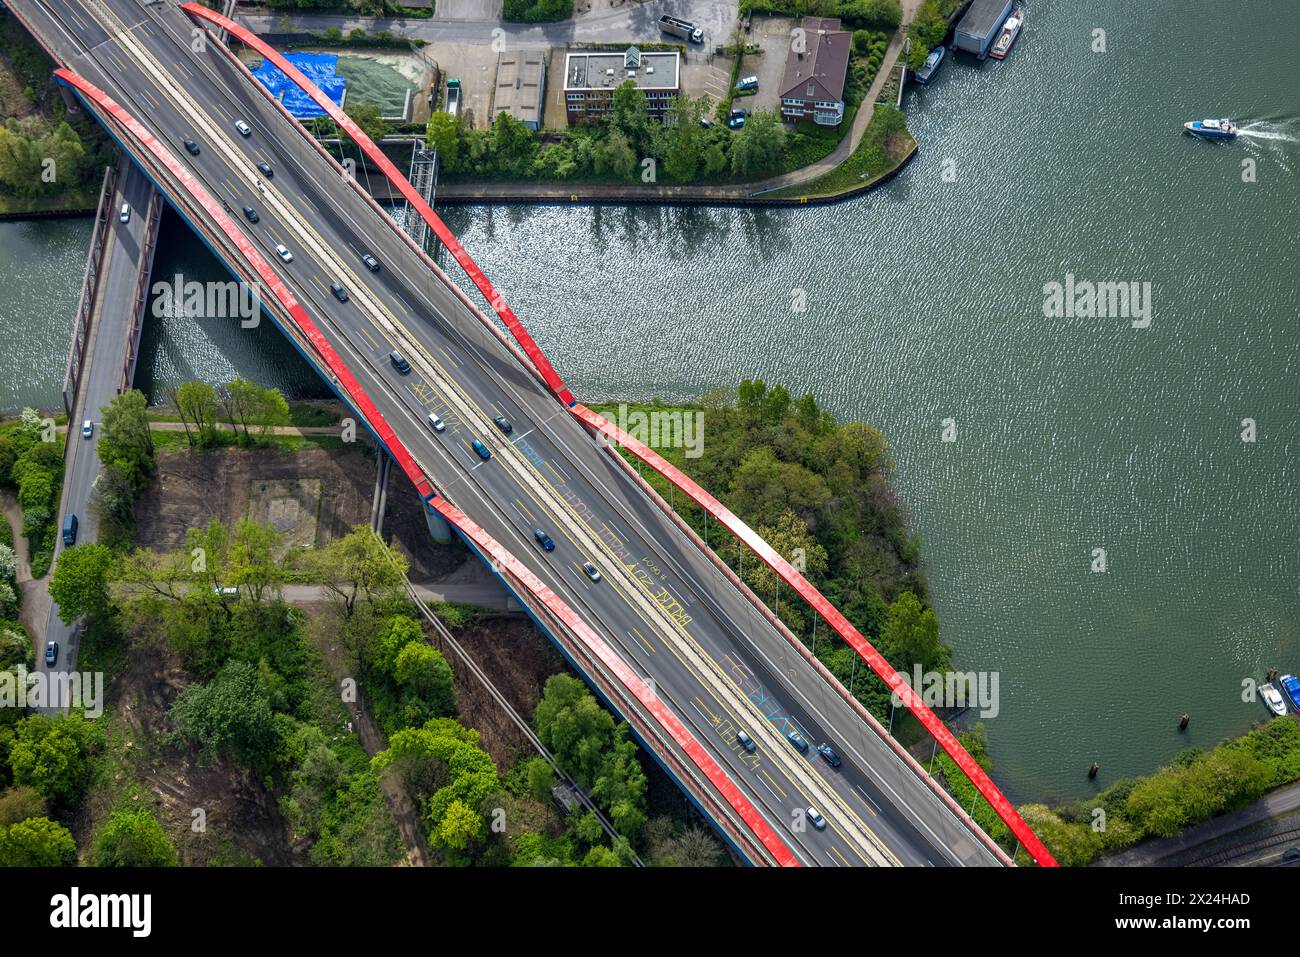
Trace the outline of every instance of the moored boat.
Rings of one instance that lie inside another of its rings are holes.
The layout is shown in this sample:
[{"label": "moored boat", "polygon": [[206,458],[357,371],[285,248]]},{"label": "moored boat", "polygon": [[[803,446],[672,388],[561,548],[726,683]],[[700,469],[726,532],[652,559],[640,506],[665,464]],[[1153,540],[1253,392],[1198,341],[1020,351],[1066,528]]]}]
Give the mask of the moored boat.
[{"label": "moored boat", "polygon": [[1287,674],[1280,677],[1278,681],[1291,704],[1297,711],[1300,711],[1300,681],[1295,676]]},{"label": "moored boat", "polygon": [[999,36],[989,51],[989,55],[996,59],[1004,59],[1018,36],[1024,24],[1023,8],[1017,5],[1005,22]]},{"label": "moored boat", "polygon": [[926,85],[937,71],[945,56],[945,48],[941,45],[931,50],[922,67],[915,72],[914,77],[919,84]]},{"label": "moored boat", "polygon": [[1199,138],[1215,140],[1229,140],[1237,138],[1239,129],[1235,123],[1228,118],[1187,121],[1184,125],[1185,130],[1192,135]]},{"label": "moored boat", "polygon": [[1286,705],[1280,692],[1269,682],[1260,685],[1260,694],[1265,705],[1273,714],[1281,716],[1286,714]]}]

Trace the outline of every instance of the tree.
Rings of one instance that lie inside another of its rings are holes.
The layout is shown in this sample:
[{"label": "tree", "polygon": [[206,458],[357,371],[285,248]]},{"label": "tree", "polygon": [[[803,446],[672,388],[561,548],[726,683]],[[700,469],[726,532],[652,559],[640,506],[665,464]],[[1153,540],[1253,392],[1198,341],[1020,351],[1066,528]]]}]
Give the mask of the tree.
[{"label": "tree", "polygon": [[739,178],[750,179],[765,175],[777,169],[783,159],[787,134],[776,111],[759,111],[749,117],[744,126],[734,138],[730,149],[732,174]]},{"label": "tree", "polygon": [[647,154],[650,121],[645,91],[629,78],[615,88],[612,98],[608,121],[611,130],[624,135],[634,151]]},{"label": "tree", "polygon": [[620,867],[622,864],[617,854],[612,850],[602,845],[597,845],[590,848],[582,863],[582,867]]},{"label": "tree", "polygon": [[427,126],[426,135],[426,145],[430,148],[436,150],[443,168],[450,173],[458,171],[461,160],[461,125],[459,119],[440,110],[432,113]]},{"label": "tree", "polygon": [[522,177],[530,170],[538,149],[537,139],[533,132],[520,121],[504,112],[500,112],[494,119],[491,130],[491,142],[497,172],[504,175]]},{"label": "tree", "polygon": [[609,713],[602,709],[580,680],[558,673],[547,680],[542,697],[535,709],[534,726],[543,743],[551,750],[560,766],[573,776],[581,788],[589,789],[602,769],[604,752],[612,737],[614,722]]},{"label": "tree", "polygon": [[177,865],[177,854],[172,842],[155,816],[149,810],[117,811],[110,816],[96,839],[94,851],[96,865],[100,867],[169,867]]},{"label": "tree", "polygon": [[694,179],[703,161],[704,145],[704,131],[699,121],[707,110],[707,97],[693,98],[683,94],[676,97],[670,112],[671,133],[668,137],[668,147],[664,162],[664,168],[668,175],[679,182],[687,182]]},{"label": "tree", "polygon": [[408,567],[405,557],[382,541],[368,526],[358,525],[349,533],[308,554],[307,561],[311,572],[318,582],[340,600],[348,617],[352,615],[359,596],[372,603],[378,598],[389,598],[398,593],[404,583]]},{"label": "tree", "polygon": [[73,865],[76,860],[76,844],[70,832],[63,826],[44,817],[33,817],[8,825],[0,825],[0,867],[52,867]]},{"label": "tree", "polygon": [[257,669],[244,661],[231,661],[224,666],[213,681],[206,684],[194,683],[182,690],[167,713],[174,726],[173,739],[198,742],[206,754],[229,754],[256,769],[266,769],[271,765],[279,738],[268,694],[259,683]]},{"label": "tree", "polygon": [[442,654],[422,641],[414,641],[407,644],[397,656],[393,673],[397,683],[409,688],[429,705],[433,712],[439,715],[450,715],[456,712],[452,670]]},{"label": "tree", "polygon": [[595,149],[595,171],[601,175],[610,175],[626,180],[634,177],[637,166],[637,157],[627,136],[620,131],[611,131]]},{"label": "tree", "polygon": [[379,108],[375,103],[363,102],[354,104],[349,102],[346,112],[367,137],[377,143],[389,134],[391,128],[383,118]]},{"label": "tree", "polygon": [[154,448],[147,418],[147,401],[143,393],[137,390],[130,390],[116,397],[101,409],[100,436],[97,446],[99,458],[105,466],[119,469],[136,494],[143,489],[154,470]]},{"label": "tree", "polygon": [[526,764],[526,776],[528,791],[535,801],[544,803],[550,801],[552,797],[552,789],[555,785],[556,777],[554,772],[548,763],[540,757],[529,758]]},{"label": "tree", "polygon": [[35,817],[45,817],[47,813],[46,802],[35,789],[29,786],[9,788],[0,794],[0,825],[7,825]]},{"label": "tree", "polygon": [[266,589],[278,587],[284,580],[283,565],[277,554],[281,541],[281,535],[270,527],[245,518],[239,522],[229,542],[225,557],[225,568],[226,580],[232,585],[246,588],[255,601],[261,602]]},{"label": "tree", "polygon": [[9,753],[9,760],[15,784],[31,786],[46,799],[64,807],[74,806],[89,783],[93,758],[103,746],[103,735],[97,726],[75,710],[66,715],[53,716],[41,714],[32,715],[19,722]]},{"label": "tree", "polygon": [[933,609],[923,608],[917,596],[910,591],[903,591],[892,603],[880,637],[886,657],[904,669],[919,663],[924,671],[946,671],[949,667],[949,650],[939,641],[939,626]]},{"label": "tree", "polygon": [[[212,442],[215,432],[216,412],[218,401],[215,388],[207,383],[199,381],[188,381],[180,385],[174,394],[174,398],[191,447],[195,445],[206,446]],[[194,424],[194,435],[190,431],[190,423]]]},{"label": "tree", "polygon": [[85,615],[102,616],[109,608],[109,573],[114,561],[113,553],[105,546],[98,544],[83,544],[65,548],[60,554],[49,585],[50,595],[58,605],[61,621],[70,624]]}]

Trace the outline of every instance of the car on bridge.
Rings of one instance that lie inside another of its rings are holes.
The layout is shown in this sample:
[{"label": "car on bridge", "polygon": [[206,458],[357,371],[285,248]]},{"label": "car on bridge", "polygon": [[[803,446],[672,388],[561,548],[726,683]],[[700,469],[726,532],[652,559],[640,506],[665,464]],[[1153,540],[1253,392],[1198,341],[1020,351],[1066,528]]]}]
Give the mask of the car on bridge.
[{"label": "car on bridge", "polygon": [[471,444],[475,452],[485,461],[491,459],[491,453],[485,444],[478,439],[474,439]]},{"label": "car on bridge", "polygon": [[346,290],[342,286],[337,283],[332,283],[330,287],[332,293],[339,302],[345,303],[349,301],[349,296]]},{"label": "car on bridge", "polygon": [[241,119],[236,119],[234,122],[235,129],[245,138],[251,136],[252,131],[248,124]]},{"label": "car on bridge", "polygon": [[754,753],[757,747],[756,743],[744,730],[736,732],[736,739],[746,753]]},{"label": "car on bridge", "polygon": [[269,178],[273,178],[274,174],[273,168],[265,162],[258,162],[256,165],[257,169],[264,175]]},{"label": "car on bridge", "polygon": [[433,431],[439,433],[445,431],[446,426],[444,421],[436,414],[430,413],[427,417],[427,421]]},{"label": "car on bridge", "polygon": [[555,544],[552,538],[541,528],[533,528],[533,535],[535,539],[544,551],[550,552],[555,550]]},{"label": "car on bridge", "polygon": [[124,202],[122,205],[119,218],[120,223],[125,224],[129,223],[131,215],[131,209],[129,203]]},{"label": "car on bridge", "polygon": [[818,832],[826,829],[826,822],[824,818],[815,807],[810,806],[805,809],[805,814],[806,818]]},{"label": "car on bridge", "polygon": [[499,415],[493,418],[493,421],[502,432],[504,434],[508,435],[512,433],[513,429],[512,422]]},{"label": "car on bridge", "polygon": [[275,248],[276,254],[286,263],[292,263],[294,258],[291,252],[282,244],[278,244]]},{"label": "car on bridge", "polygon": [[378,272],[380,269],[380,265],[376,258],[372,255],[367,253],[362,255],[361,260],[370,272]]},{"label": "car on bridge", "polygon": [[45,653],[45,661],[46,665],[51,667],[57,662],[58,652],[58,643],[52,640],[47,642]]},{"label": "car on bridge", "polygon": [[826,743],[822,743],[817,746],[817,751],[827,762],[833,768],[837,768],[841,766],[842,761],[839,755]]},{"label": "car on bridge", "polygon": [[601,574],[594,564],[590,560],[582,563],[582,570],[592,582],[600,582],[602,578]]},{"label": "car on bridge", "polygon": [[242,208],[244,214],[250,223],[257,223],[260,217],[252,207],[244,205]]},{"label": "car on bridge", "polygon": [[405,358],[399,351],[393,350],[389,355],[390,361],[399,374],[406,375],[410,373],[411,369],[410,363]]},{"label": "car on bridge", "polygon": [[806,754],[809,749],[809,742],[796,730],[787,731],[787,738],[793,747],[801,753]]},{"label": "car on bridge", "polygon": [[193,140],[186,138],[183,142],[185,149],[193,156],[198,156],[200,153],[200,148]]}]

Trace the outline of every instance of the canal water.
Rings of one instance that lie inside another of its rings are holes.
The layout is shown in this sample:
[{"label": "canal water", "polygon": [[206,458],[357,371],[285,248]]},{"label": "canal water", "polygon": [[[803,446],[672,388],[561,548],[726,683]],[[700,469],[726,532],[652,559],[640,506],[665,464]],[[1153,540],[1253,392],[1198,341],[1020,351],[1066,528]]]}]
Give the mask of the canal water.
[{"label": "canal water", "polygon": [[[581,397],[687,399],[750,375],[814,392],[837,416],[870,420],[889,436],[897,459],[896,481],[923,539],[935,606],[959,668],[999,673],[999,712],[986,720],[997,780],[1018,800],[1057,800],[1089,794],[1088,764],[1101,763],[1098,785],[1151,770],[1185,746],[1208,747],[1265,716],[1261,705],[1242,701],[1242,684],[1270,667],[1300,670],[1300,511],[1296,486],[1300,417],[1300,276],[1297,269],[1300,176],[1300,73],[1287,67],[1300,43],[1300,24],[1289,1],[1115,0],[1101,6],[1029,0],[1026,31],[1005,63],[953,59],[929,88],[909,91],[905,104],[922,152],[890,186],[843,205],[801,209],[453,208],[445,216]],[[0,352],[0,405],[56,404],[86,223],[0,224],[0,338],[20,345]],[[155,388],[197,374],[218,382],[240,372],[300,396],[322,391],[308,369],[275,337],[212,323],[170,320],[148,326],[141,376]],[[1135,282],[1141,307],[1121,316],[1045,315],[1045,287],[1073,282]],[[158,274],[225,275],[181,230],[163,245]],[[1193,141],[1179,131],[1184,119],[1230,114],[1254,134],[1228,146]]]}]

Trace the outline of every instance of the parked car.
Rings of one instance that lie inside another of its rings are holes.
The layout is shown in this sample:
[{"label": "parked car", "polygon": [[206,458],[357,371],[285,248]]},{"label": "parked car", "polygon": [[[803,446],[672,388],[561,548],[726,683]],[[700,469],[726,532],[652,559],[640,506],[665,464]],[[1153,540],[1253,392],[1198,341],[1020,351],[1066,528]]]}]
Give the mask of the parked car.
[{"label": "parked car", "polygon": [[511,422],[503,417],[498,415],[493,418],[494,422],[503,434],[509,435],[514,430]]},{"label": "parked car", "polygon": [[57,661],[58,653],[58,643],[52,640],[47,642],[45,653],[45,664],[52,667]]},{"label": "parked car", "polygon": [[124,224],[129,223],[131,215],[131,209],[128,203],[123,202],[119,217],[120,223]]},{"label": "parked car", "polygon": [[255,165],[259,171],[268,178],[272,178],[274,174],[273,168],[265,162],[259,162]]},{"label": "parked car", "polygon": [[198,156],[200,153],[200,147],[192,140],[187,138],[183,141],[185,149],[193,156]]},{"label": "parked car", "polygon": [[727,127],[734,130],[743,128],[746,122],[745,115],[733,113],[727,120]]},{"label": "parked car", "polygon": [[705,116],[700,116],[700,124],[702,128],[709,129],[714,126],[713,122],[709,118]]},{"label": "parked car", "polygon": [[235,129],[245,138],[251,136],[252,131],[246,122],[241,119],[236,119],[234,122]]},{"label": "parked car", "polygon": [[806,754],[809,749],[809,743],[798,731],[792,730],[787,733],[787,737],[791,744],[799,751]]},{"label": "parked car", "polygon": [[393,350],[389,355],[390,361],[396,370],[402,375],[406,375],[410,373],[411,367],[408,361],[403,357],[399,351]]},{"label": "parked car", "polygon": [[375,257],[367,253],[362,255],[361,260],[370,272],[378,272],[380,269],[380,265]]},{"label": "parked car", "polygon": [[738,731],[736,734],[737,741],[747,753],[754,753],[757,746],[753,739],[744,731]]},{"label": "parked car", "polygon": [[78,520],[75,514],[70,513],[65,518],[62,530],[62,537],[64,545],[68,547],[75,545],[77,536]]},{"label": "parked car", "polygon": [[824,818],[815,807],[810,806],[805,809],[805,816],[809,823],[818,831],[823,831],[826,827],[826,822]]},{"label": "parked car", "polygon": [[749,75],[738,80],[736,87],[737,91],[757,90],[759,83],[757,75]]},{"label": "parked car", "polygon": [[593,563],[588,561],[583,563],[582,567],[584,572],[592,582],[600,582],[602,577],[599,571]]},{"label": "parked car", "polygon": [[349,301],[349,296],[346,290],[342,286],[337,283],[332,283],[330,288],[332,293],[338,301],[345,303]]},{"label": "parked car", "polygon": [[485,444],[478,439],[474,439],[471,444],[475,452],[485,461],[491,459],[491,453]]},{"label": "parked car", "polygon": [[541,528],[534,528],[533,535],[535,539],[544,551],[550,552],[555,550],[555,544],[551,537]]},{"label": "parked car", "polygon": [[817,750],[822,757],[834,768],[839,768],[842,762],[840,757],[828,744],[822,743],[817,746]]},{"label": "parked car", "polygon": [[260,217],[256,211],[251,206],[243,206],[242,209],[245,216],[250,223],[257,223]]},{"label": "parked car", "polygon": [[430,413],[427,417],[427,421],[432,430],[438,434],[446,430],[445,422],[436,414]]},{"label": "parked car", "polygon": [[292,263],[294,258],[291,252],[282,244],[278,244],[275,248],[276,254],[286,263]]},{"label": "parked car", "polygon": [[84,439],[90,439],[93,435],[93,428],[94,428],[92,420],[88,419],[83,421],[81,433]]}]

